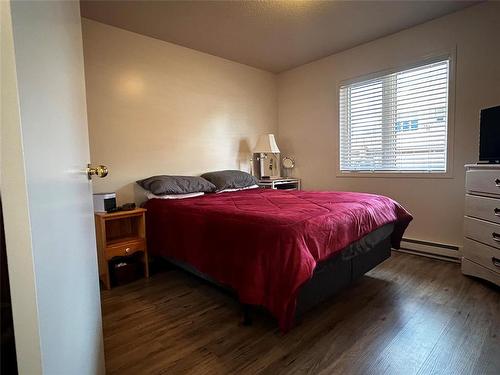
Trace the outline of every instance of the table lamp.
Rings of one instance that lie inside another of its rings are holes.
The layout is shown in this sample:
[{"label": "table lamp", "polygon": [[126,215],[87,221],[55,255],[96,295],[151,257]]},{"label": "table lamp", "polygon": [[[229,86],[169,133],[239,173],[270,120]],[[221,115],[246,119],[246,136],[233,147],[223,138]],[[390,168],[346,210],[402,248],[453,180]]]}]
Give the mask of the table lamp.
[{"label": "table lamp", "polygon": [[278,177],[280,172],[279,159],[279,155],[280,151],[277,145],[275,138],[273,134],[265,134],[260,136],[256,145],[253,151],[254,153],[254,165],[257,161],[259,166],[257,172],[254,167],[254,172],[257,178],[265,178]]}]

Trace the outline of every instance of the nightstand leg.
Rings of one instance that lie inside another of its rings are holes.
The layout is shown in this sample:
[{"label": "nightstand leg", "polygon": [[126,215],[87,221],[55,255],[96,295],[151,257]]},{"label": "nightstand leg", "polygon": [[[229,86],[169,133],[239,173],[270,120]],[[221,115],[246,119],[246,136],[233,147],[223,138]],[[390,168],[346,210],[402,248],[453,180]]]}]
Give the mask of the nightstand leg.
[{"label": "nightstand leg", "polygon": [[104,281],[104,285],[106,290],[110,290],[111,289],[110,276],[108,271],[105,275]]}]

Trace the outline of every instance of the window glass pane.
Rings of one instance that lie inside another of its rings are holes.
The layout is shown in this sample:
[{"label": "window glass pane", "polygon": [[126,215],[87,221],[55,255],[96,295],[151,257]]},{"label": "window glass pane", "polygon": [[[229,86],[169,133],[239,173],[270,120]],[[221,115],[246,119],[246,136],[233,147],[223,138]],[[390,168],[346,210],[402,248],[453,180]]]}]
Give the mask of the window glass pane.
[{"label": "window glass pane", "polygon": [[382,83],[379,81],[366,86],[358,87],[353,87],[351,90],[350,121],[349,133],[350,153],[351,161],[357,164],[358,168],[365,169],[373,169],[381,165],[382,135],[382,100],[381,96],[382,90]]}]

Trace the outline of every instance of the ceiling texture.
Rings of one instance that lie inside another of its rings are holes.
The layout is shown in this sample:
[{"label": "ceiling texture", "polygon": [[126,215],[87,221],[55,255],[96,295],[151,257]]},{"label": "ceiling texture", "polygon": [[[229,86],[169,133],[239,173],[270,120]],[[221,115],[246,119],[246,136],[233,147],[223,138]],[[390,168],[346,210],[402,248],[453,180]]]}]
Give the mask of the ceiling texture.
[{"label": "ceiling texture", "polygon": [[478,3],[474,1],[322,1],[315,0],[261,1],[152,1],[148,0],[132,1],[103,1],[81,0],[82,16],[100,22],[238,62],[272,72],[278,73],[361,44],[399,31]]}]

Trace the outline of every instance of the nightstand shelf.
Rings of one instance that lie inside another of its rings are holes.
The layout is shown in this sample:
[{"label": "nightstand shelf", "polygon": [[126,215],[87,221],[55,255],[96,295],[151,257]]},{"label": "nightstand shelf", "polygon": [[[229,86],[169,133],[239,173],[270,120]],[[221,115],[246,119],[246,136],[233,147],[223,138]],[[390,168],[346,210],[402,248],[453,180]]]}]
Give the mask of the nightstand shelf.
[{"label": "nightstand shelf", "polygon": [[95,213],[95,218],[97,249],[99,268],[99,277],[106,289],[111,289],[111,283],[109,269],[109,262],[115,257],[126,257],[131,256],[137,253],[141,253],[141,261],[143,264],[145,277],[149,277],[149,268],[146,239],[145,226],[145,215],[146,209],[139,208],[128,211],[123,211],[112,213]]},{"label": "nightstand shelf", "polygon": [[111,240],[107,241],[106,244],[108,247],[125,243],[127,243],[132,242],[130,243],[137,242],[143,240],[141,237],[135,236],[131,236],[127,237],[124,237]]},{"label": "nightstand shelf", "polygon": [[300,179],[294,178],[274,178],[270,179],[261,179],[258,183],[260,187],[265,188],[283,190],[300,190],[301,185]]}]

